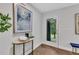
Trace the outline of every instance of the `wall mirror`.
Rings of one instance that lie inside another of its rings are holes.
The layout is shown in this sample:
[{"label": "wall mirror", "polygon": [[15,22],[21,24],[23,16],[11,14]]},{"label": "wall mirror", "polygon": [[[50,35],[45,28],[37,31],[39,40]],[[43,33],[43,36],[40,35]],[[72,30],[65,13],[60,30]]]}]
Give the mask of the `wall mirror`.
[{"label": "wall mirror", "polygon": [[47,41],[57,42],[56,41],[56,19],[52,18],[51,18],[47,20]]}]

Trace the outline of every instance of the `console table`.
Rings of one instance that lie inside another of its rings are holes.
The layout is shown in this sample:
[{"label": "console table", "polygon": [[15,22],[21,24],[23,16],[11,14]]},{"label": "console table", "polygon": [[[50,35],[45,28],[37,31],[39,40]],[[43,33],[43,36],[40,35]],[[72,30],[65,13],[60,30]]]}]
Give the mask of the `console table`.
[{"label": "console table", "polygon": [[29,43],[27,42],[32,42],[32,56],[33,54],[33,40],[32,39],[28,39],[23,41],[17,40],[13,41],[13,55],[15,55],[15,45],[23,45],[23,55],[25,55],[25,44]]}]

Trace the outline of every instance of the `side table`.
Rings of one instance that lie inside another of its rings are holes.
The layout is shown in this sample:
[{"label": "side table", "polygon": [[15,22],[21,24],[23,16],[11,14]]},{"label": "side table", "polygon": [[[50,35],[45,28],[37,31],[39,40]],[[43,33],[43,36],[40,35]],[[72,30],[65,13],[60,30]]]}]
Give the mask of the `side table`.
[{"label": "side table", "polygon": [[33,40],[32,39],[28,39],[23,41],[17,40],[13,41],[13,54],[14,56],[16,51],[15,50],[15,46],[18,45],[23,45],[23,55],[25,55],[25,44],[31,42],[32,42],[32,56],[33,54]]}]

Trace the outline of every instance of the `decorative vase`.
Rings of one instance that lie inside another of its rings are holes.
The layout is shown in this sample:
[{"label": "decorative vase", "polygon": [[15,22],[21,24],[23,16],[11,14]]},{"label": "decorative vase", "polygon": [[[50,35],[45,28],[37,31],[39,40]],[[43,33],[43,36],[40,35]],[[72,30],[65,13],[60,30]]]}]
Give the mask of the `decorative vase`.
[{"label": "decorative vase", "polygon": [[29,33],[25,33],[25,36],[28,37],[29,37]]}]

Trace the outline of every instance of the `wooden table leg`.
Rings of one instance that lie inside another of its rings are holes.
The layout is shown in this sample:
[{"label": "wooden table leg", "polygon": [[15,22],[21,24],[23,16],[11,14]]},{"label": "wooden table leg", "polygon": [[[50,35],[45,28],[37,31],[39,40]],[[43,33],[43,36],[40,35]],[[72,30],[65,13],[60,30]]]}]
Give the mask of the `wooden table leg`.
[{"label": "wooden table leg", "polygon": [[33,54],[33,39],[32,41],[32,56]]},{"label": "wooden table leg", "polygon": [[13,44],[13,55],[15,55],[15,44]]},{"label": "wooden table leg", "polygon": [[23,42],[23,55],[25,55],[25,44]]}]

